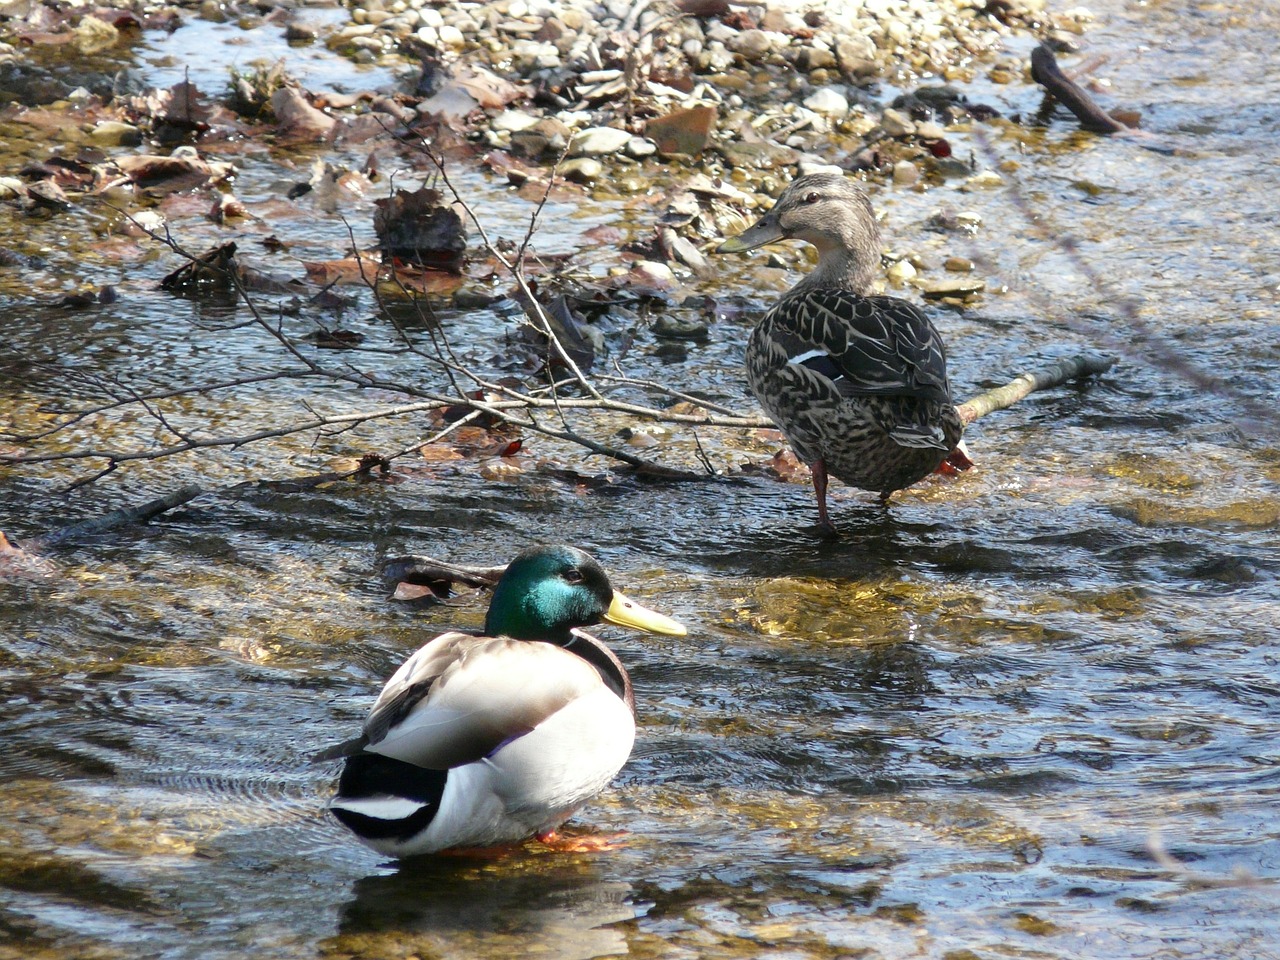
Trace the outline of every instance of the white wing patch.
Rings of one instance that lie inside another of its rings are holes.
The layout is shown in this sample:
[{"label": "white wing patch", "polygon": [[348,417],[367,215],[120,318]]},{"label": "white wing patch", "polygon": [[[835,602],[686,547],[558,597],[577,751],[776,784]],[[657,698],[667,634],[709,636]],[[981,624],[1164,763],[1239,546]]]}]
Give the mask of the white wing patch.
[{"label": "white wing patch", "polygon": [[792,364],[803,365],[806,361],[820,357],[828,356],[827,352],[821,349],[813,349],[789,358],[787,362]]}]

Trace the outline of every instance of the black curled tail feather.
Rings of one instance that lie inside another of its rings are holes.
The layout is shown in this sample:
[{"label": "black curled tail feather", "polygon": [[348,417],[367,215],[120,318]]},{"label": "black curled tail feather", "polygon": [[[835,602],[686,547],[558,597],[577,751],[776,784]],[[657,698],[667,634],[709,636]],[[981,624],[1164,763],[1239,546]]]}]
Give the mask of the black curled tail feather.
[{"label": "black curled tail feather", "polygon": [[[329,811],[345,826],[361,837],[372,840],[388,840],[405,841],[426,829],[438,813],[448,777],[448,771],[427,769],[399,760],[371,753],[362,753],[348,758],[339,781],[338,790]],[[359,810],[361,800],[373,801],[399,799],[417,804],[417,808],[406,815],[394,818],[370,815]]]}]

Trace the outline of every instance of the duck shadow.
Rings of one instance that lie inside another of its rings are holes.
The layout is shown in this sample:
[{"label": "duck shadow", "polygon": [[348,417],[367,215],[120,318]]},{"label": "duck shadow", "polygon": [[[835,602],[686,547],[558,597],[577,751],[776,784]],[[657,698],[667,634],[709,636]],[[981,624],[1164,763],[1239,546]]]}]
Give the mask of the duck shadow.
[{"label": "duck shadow", "polygon": [[425,956],[554,956],[568,960],[627,953],[625,934],[611,925],[637,917],[631,885],[607,874],[593,858],[552,855],[523,855],[518,853],[493,860],[443,856],[417,858],[394,864],[394,872],[364,877],[354,882],[351,899],[341,908],[337,934],[329,945],[337,953],[376,941]]}]

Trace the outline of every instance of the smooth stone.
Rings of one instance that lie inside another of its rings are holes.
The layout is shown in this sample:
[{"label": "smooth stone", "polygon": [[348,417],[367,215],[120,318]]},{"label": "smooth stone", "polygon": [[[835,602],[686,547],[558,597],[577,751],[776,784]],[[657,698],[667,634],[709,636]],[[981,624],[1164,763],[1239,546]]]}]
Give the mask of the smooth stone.
[{"label": "smooth stone", "polygon": [[913,265],[906,259],[897,261],[890,266],[886,272],[888,279],[895,284],[902,284],[915,278],[919,273]]},{"label": "smooth stone", "polygon": [[662,117],[654,118],[646,123],[645,135],[655,142],[660,153],[667,155],[674,154],[697,155],[706,147],[715,126],[717,112],[715,107],[701,106],[672,112]]},{"label": "smooth stone", "polygon": [[627,156],[638,159],[654,155],[657,151],[657,145],[650,140],[642,137],[633,136],[627,143],[624,149]]},{"label": "smooth stone", "polygon": [[936,160],[934,169],[937,173],[945,178],[952,178],[969,176],[973,172],[970,163],[954,156]]},{"label": "smooth stone", "polygon": [[465,46],[465,37],[462,31],[456,26],[448,24],[444,24],[436,30],[440,45],[451,48],[459,49]]},{"label": "smooth stone", "polygon": [[749,61],[759,60],[772,51],[774,44],[772,37],[765,31],[757,29],[750,29],[741,32],[731,40],[728,46]]},{"label": "smooth stone", "polygon": [[769,141],[755,143],[743,141],[732,141],[721,144],[721,151],[732,166],[736,168],[747,168],[764,170],[795,163],[797,159],[797,151]]},{"label": "smooth stone", "polygon": [[578,157],[564,162],[559,168],[560,174],[567,180],[579,183],[590,183],[598,179],[604,172],[604,164],[592,157]]},{"label": "smooth stone", "polygon": [[837,63],[836,56],[830,50],[816,47],[810,47],[802,50],[797,58],[797,65],[800,69],[810,71],[835,67]]},{"label": "smooth stone", "polygon": [[627,146],[633,135],[627,131],[609,127],[592,127],[581,131],[574,136],[570,146],[570,156],[589,156],[608,155],[617,153]]},{"label": "smooth stone", "polygon": [[709,336],[709,327],[706,322],[696,319],[675,317],[667,314],[661,314],[653,321],[653,332],[655,336],[668,339],[689,340],[706,340]]},{"label": "smooth stone", "polygon": [[829,116],[843,117],[849,113],[849,104],[845,95],[838,89],[834,87],[824,87],[815,91],[804,99],[803,104],[806,108],[815,112]]},{"label": "smooth stone", "polygon": [[916,164],[909,160],[901,160],[894,164],[893,173],[893,180],[895,184],[908,185],[918,182],[920,178],[920,171]]},{"label": "smooth stone", "polygon": [[916,124],[906,113],[888,107],[883,113],[881,119],[881,126],[887,135],[894,138],[899,138],[909,136],[917,132]]},{"label": "smooth stone", "polygon": [[987,170],[989,171],[983,171],[969,178],[965,185],[968,188],[992,188],[1004,185],[1004,179],[998,172]]},{"label": "smooth stone", "polygon": [[954,297],[964,298],[974,296],[985,290],[985,281],[979,278],[967,277],[953,277],[940,279],[923,281],[917,285],[924,297],[931,299]]},{"label": "smooth stone", "polygon": [[118,121],[104,120],[95,124],[89,132],[88,139],[99,146],[135,146],[142,143],[142,133],[139,128],[130,124]]},{"label": "smooth stone", "polygon": [[314,25],[295,21],[287,24],[285,30],[286,41],[293,43],[305,43],[315,41],[319,35],[319,30]]},{"label": "smooth stone", "polygon": [[531,128],[539,122],[540,118],[523,112],[511,110],[505,110],[490,121],[490,129],[498,131],[517,132]]},{"label": "smooth stone", "polygon": [[946,135],[945,129],[942,125],[932,121],[921,121],[915,123],[915,134],[922,139],[927,140],[940,140],[945,139]]}]

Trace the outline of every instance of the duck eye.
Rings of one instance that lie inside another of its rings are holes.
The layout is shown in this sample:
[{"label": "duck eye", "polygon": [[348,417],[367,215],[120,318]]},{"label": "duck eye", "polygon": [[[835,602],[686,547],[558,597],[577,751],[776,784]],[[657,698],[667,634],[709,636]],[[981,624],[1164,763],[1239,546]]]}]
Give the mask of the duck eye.
[{"label": "duck eye", "polygon": [[583,582],[584,578],[582,573],[579,569],[574,568],[569,570],[564,574],[564,578],[567,582],[575,584]]},{"label": "duck eye", "polygon": [[817,192],[810,192],[803,197],[803,202],[807,204],[812,204],[817,202],[821,199],[821,195]]}]

